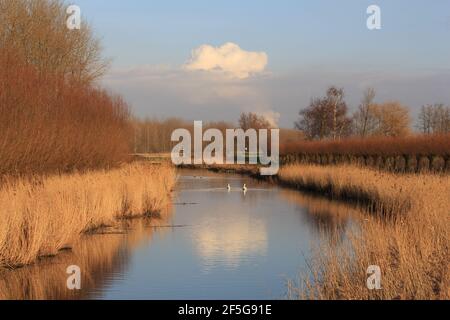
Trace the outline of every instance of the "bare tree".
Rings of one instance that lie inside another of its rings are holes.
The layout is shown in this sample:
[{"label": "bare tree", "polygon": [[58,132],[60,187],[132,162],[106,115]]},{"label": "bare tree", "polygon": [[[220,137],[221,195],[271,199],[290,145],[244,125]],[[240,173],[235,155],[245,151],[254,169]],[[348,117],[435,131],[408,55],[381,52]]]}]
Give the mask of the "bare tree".
[{"label": "bare tree", "polygon": [[193,125],[191,122],[177,118],[170,118],[162,120],[151,118],[142,119],[135,118],[132,121],[134,131],[133,140],[132,142],[134,146],[134,153],[157,153],[170,152],[176,143],[171,141],[171,134],[176,129],[183,128],[188,130],[193,134]]},{"label": "bare tree", "polygon": [[332,123],[332,139],[336,139],[338,132],[337,115],[338,117],[338,105],[342,103],[343,95],[343,91],[342,89],[338,89],[334,87],[330,87],[327,92],[328,102],[332,107],[333,120]]},{"label": "bare tree", "polygon": [[374,130],[374,135],[390,136],[395,137],[403,136],[407,135],[410,131],[410,125],[411,119],[409,113],[409,109],[405,106],[400,103],[395,101],[391,101],[383,104],[377,105],[373,105],[373,114],[377,122],[375,132]]},{"label": "bare tree", "polygon": [[374,132],[376,125],[376,120],[373,113],[374,100],[375,96],[375,90],[372,88],[368,88],[364,93],[364,95],[360,105],[359,105],[358,109],[353,116],[353,121],[355,134],[356,134],[362,137],[366,137]]},{"label": "bare tree", "polygon": [[58,0],[0,0],[0,48],[8,48],[13,51],[15,55],[25,60],[44,73],[54,72],[65,75],[80,82],[89,83],[103,75],[109,63],[101,55],[101,47],[98,39],[94,37],[89,25],[83,22],[80,30],[69,30],[66,26],[67,15],[65,10],[68,6],[65,2]]},{"label": "bare tree", "polygon": [[248,113],[242,113],[239,119],[239,125],[241,129],[247,130],[251,128],[254,129],[267,129],[271,127],[271,126],[270,122],[263,116],[255,113],[252,112]]},{"label": "bare tree", "polygon": [[417,126],[421,132],[426,134],[441,133],[446,133],[450,132],[450,107],[446,107],[442,104],[436,104],[432,105],[423,105],[419,114],[418,122]]},{"label": "bare tree", "polygon": [[326,96],[322,98],[316,98],[312,99],[308,107],[300,111],[300,118],[295,124],[296,128],[303,131],[308,139],[323,139],[328,138],[337,139],[349,135],[351,128],[351,120],[347,116],[347,106],[344,100],[344,94],[343,89],[338,89],[334,87],[330,87],[327,91]]},{"label": "bare tree", "polygon": [[437,108],[435,115],[433,123],[435,128],[435,132],[438,133],[446,133],[450,132],[450,106],[445,107],[443,104],[439,104],[435,107]]},{"label": "bare tree", "polygon": [[425,134],[429,134],[432,133],[432,124],[433,110],[433,106],[431,105],[423,105],[419,114],[418,118],[418,122],[417,126],[420,131]]}]

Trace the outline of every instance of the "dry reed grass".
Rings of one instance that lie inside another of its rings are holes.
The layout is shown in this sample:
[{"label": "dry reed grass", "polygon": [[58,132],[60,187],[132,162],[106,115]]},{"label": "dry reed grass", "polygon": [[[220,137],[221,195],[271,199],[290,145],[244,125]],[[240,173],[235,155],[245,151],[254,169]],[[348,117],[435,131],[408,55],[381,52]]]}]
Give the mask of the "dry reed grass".
[{"label": "dry reed grass", "polygon": [[282,183],[299,189],[321,193],[335,200],[349,200],[357,202],[365,206],[372,211],[376,213],[383,213],[384,216],[390,216],[395,217],[400,213],[404,213],[409,211],[413,205],[412,201],[415,200],[411,196],[411,189],[417,190],[421,185],[423,180],[433,184],[441,184],[445,178],[422,175],[404,175],[400,176],[374,170],[362,168],[346,165],[333,167],[329,166],[309,165],[288,165],[280,169],[278,177]]},{"label": "dry reed grass", "polygon": [[[323,190],[333,197],[345,198],[349,196],[354,200],[376,205],[365,208],[372,213],[357,231],[348,231],[348,246],[336,247],[333,241],[325,241],[318,249],[312,262],[311,277],[303,280],[300,287],[290,285],[290,291],[293,296],[301,298],[324,299],[450,299],[449,244],[450,176],[418,175],[397,175],[377,172],[372,170],[347,166],[335,167],[325,167],[296,165],[283,168],[280,172],[280,180],[300,188],[313,188],[317,191]],[[371,264],[380,266],[382,273],[382,290],[368,290],[366,284],[367,277],[366,270]],[[387,208],[391,218],[387,220],[379,213],[385,213]]]},{"label": "dry reed grass", "polygon": [[81,174],[59,175],[47,177],[12,179],[6,179],[0,188],[0,266],[14,267],[31,263],[41,256],[56,254],[59,250],[71,245],[81,234],[106,225],[113,225],[117,219],[154,214],[164,209],[170,202],[170,193],[175,181],[175,170],[169,165],[154,166],[141,164],[131,164],[121,168],[107,171],[95,171]]}]

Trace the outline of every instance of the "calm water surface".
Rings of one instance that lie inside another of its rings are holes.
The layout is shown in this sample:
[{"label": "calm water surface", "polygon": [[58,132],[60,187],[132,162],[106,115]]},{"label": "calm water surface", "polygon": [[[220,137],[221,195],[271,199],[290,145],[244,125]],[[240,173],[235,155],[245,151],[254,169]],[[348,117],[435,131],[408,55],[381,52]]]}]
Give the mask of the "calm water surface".
[{"label": "calm water surface", "polygon": [[[163,220],[142,220],[130,222],[125,226],[128,232],[113,232],[87,237],[69,252],[34,266],[0,275],[0,298],[101,299],[284,299],[287,293],[286,280],[298,278],[299,274],[307,270],[305,262],[311,255],[311,248],[324,238],[339,245],[342,240],[344,231],[350,226],[354,215],[352,208],[283,188],[236,175],[215,174],[204,171],[182,170],[174,196],[173,211]],[[82,290],[76,293],[65,290],[65,268],[71,264],[80,265],[83,275]],[[245,182],[249,189],[245,195],[240,189]],[[228,183],[233,187],[230,193],[226,188]],[[27,291],[21,289],[26,283]]]}]

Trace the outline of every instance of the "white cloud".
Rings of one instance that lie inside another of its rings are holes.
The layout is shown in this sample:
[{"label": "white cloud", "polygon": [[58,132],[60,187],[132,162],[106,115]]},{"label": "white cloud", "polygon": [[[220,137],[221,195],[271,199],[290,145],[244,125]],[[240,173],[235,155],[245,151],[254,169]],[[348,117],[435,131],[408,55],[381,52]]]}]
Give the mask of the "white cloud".
[{"label": "white cloud", "polygon": [[261,114],[270,124],[273,128],[277,128],[279,126],[279,122],[281,114],[277,112],[270,110],[268,111],[264,111],[260,112],[260,116]]},{"label": "white cloud", "polygon": [[196,71],[204,71],[221,72],[238,79],[245,79],[249,77],[253,74],[264,72],[268,62],[268,55],[264,52],[252,52],[243,50],[236,44],[230,42],[219,47],[215,47],[208,45],[203,45],[193,51],[190,61],[185,66],[185,70]]}]

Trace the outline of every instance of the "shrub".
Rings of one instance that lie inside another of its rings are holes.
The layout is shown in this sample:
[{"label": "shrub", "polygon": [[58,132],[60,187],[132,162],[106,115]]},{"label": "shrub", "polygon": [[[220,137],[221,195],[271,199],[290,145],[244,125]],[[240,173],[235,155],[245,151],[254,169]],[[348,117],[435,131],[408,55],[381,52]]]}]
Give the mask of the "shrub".
[{"label": "shrub", "polygon": [[114,166],[127,159],[129,152],[129,137],[130,131],[128,122],[129,112],[127,104],[119,97],[110,95],[105,91],[86,84],[72,81],[59,74],[42,73],[12,52],[5,49],[0,49],[0,135],[0,174],[16,174],[62,172],[92,168],[102,168]]},{"label": "shrub", "polygon": [[340,140],[308,141],[301,141],[282,144],[279,151],[281,155],[294,153],[314,154],[355,155],[390,156],[413,155],[429,155],[450,156],[450,134],[443,134],[441,135],[415,135],[404,137],[375,137],[362,139],[360,138],[352,138]]}]

